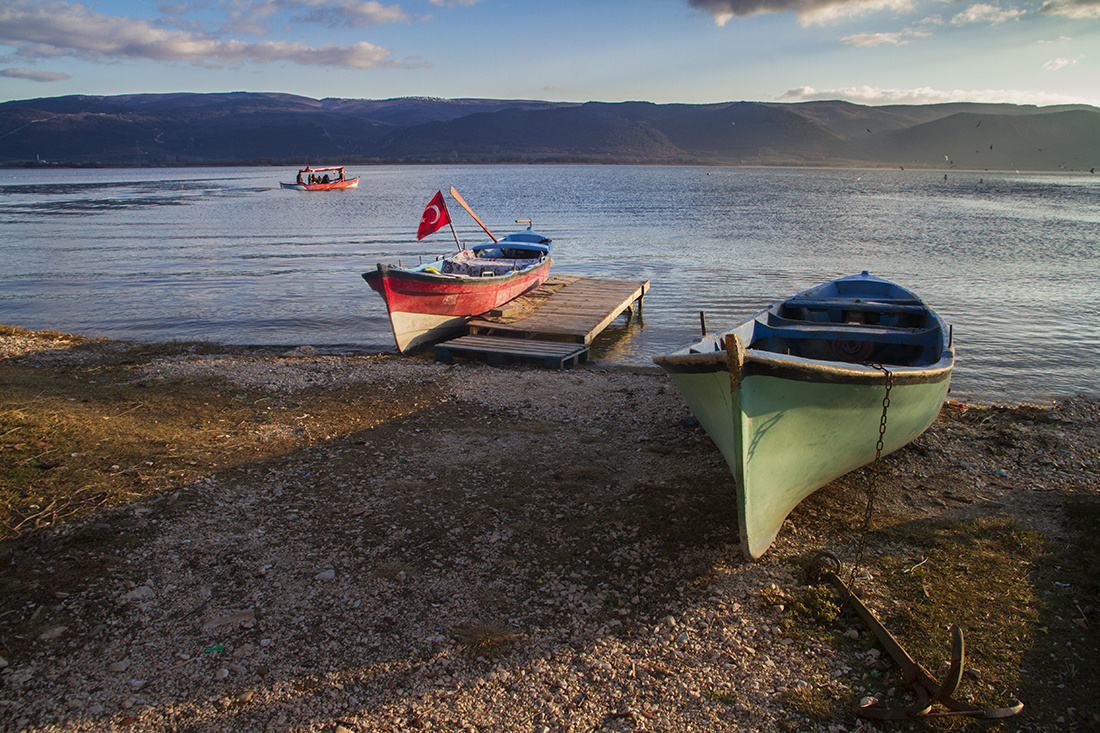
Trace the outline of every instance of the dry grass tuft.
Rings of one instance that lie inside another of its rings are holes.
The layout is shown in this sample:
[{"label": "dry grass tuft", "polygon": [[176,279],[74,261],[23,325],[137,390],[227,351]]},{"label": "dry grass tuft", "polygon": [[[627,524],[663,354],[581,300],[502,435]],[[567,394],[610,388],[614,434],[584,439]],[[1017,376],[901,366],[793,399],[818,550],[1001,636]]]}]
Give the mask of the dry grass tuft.
[{"label": "dry grass tuft", "polygon": [[457,628],[453,631],[457,639],[465,646],[468,651],[482,656],[504,653],[517,641],[521,638],[521,634],[508,626],[497,622],[475,623]]}]

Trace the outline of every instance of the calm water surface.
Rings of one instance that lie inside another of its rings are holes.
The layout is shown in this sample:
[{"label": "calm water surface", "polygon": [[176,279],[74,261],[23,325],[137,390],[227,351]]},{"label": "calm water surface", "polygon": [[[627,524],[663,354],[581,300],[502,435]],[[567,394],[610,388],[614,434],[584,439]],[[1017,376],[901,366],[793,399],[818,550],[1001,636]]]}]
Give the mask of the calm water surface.
[{"label": "calm water surface", "polygon": [[[650,366],[652,356],[682,345],[698,335],[701,310],[710,330],[723,330],[782,297],[841,275],[867,270],[915,290],[953,326],[958,359],[952,395],[984,402],[1014,402],[1100,391],[1100,179],[1086,175],[943,172],[618,166],[466,166],[458,167],[363,167],[359,190],[306,193],[278,188],[297,173],[293,168],[247,168],[0,171],[0,323],[139,341],[204,340],[218,343],[337,346],[373,351],[393,350],[384,305],[359,276],[379,262],[413,262],[455,247],[447,229],[417,244],[414,229],[433,192],[454,185],[498,236],[519,228],[514,220],[534,218],[535,229],[555,239],[555,273],[652,281],[640,325],[620,319],[595,345],[594,357],[607,364]],[[469,245],[485,239],[480,229],[458,206],[451,207],[461,239]]]}]

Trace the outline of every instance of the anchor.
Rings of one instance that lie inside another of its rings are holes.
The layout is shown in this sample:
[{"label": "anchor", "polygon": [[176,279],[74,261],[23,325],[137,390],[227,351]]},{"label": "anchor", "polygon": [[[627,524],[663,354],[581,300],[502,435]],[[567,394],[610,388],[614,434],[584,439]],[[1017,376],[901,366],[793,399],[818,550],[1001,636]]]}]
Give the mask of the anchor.
[{"label": "anchor", "polygon": [[[925,717],[962,716],[991,719],[1007,718],[1018,714],[1023,708],[1023,703],[1016,701],[1014,705],[1002,708],[982,708],[958,701],[952,697],[962,679],[965,663],[965,644],[962,630],[953,623],[950,630],[952,638],[951,663],[943,681],[939,681],[907,653],[898,641],[839,577],[840,565],[839,559],[831,553],[822,551],[815,557],[814,567],[816,579],[828,581],[839,591],[843,600],[850,603],[867,627],[871,629],[878,640],[901,669],[905,681],[915,692],[918,701],[908,707],[891,708],[875,702],[856,706],[855,712],[863,718],[878,720],[904,720]],[[946,710],[932,711],[937,703],[941,704]]]}]

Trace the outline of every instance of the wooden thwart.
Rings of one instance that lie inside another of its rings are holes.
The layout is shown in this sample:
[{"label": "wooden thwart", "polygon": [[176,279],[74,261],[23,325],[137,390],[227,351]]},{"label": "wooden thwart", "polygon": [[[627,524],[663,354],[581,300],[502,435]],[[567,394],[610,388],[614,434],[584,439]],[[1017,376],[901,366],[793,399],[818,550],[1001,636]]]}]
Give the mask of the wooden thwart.
[{"label": "wooden thwart", "polygon": [[491,364],[496,365],[518,361],[539,361],[547,368],[562,369],[568,366],[573,366],[587,360],[588,346],[562,342],[529,340],[510,337],[501,337],[477,335],[469,335],[435,345],[435,357],[437,361],[449,362],[456,357],[476,358],[483,357]]}]

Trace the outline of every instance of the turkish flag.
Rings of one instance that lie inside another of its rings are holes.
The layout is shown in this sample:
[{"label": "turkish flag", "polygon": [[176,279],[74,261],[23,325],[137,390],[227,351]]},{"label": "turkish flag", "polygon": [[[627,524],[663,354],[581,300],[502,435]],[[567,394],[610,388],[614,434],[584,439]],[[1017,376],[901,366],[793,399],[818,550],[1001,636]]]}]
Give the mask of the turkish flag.
[{"label": "turkish flag", "polygon": [[451,222],[450,216],[440,190],[429,203],[422,214],[417,235],[418,241],[431,234]]}]

